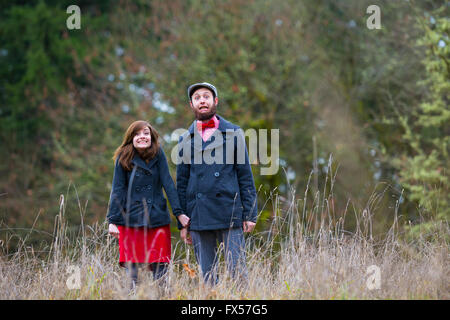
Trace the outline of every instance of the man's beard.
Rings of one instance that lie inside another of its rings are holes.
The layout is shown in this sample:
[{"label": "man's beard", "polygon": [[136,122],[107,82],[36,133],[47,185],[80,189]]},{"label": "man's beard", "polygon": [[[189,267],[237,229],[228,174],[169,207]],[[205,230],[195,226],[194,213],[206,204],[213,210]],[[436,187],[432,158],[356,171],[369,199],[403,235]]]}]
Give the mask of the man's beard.
[{"label": "man's beard", "polygon": [[214,103],[213,105],[207,113],[202,113],[196,110],[194,110],[195,116],[197,120],[203,121],[211,119],[216,113],[216,106]]}]

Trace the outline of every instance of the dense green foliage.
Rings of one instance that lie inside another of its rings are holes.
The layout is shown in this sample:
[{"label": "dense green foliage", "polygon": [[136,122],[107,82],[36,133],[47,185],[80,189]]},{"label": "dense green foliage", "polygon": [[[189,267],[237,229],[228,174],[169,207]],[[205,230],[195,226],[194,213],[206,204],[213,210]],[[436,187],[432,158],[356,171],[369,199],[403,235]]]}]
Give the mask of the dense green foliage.
[{"label": "dense green foliage", "polygon": [[37,229],[51,231],[62,193],[70,199],[66,212],[76,231],[81,217],[88,222],[101,221],[105,218],[112,177],[112,155],[128,125],[135,119],[147,119],[159,130],[167,154],[174,145],[170,135],[176,128],[187,128],[193,120],[186,96],[186,87],[193,82],[209,81],[219,89],[219,114],[246,129],[280,129],[280,169],[277,175],[262,176],[259,164],[253,166],[262,212],[258,228],[262,229],[278,211],[270,200],[274,190],[286,200],[303,199],[307,188],[308,200],[322,205],[323,199],[315,198],[320,190],[338,218],[346,212],[369,210],[375,212],[376,230],[382,231],[391,224],[396,205],[405,219],[414,225],[435,218],[446,220],[449,216],[449,51],[449,6],[445,1],[379,1],[382,29],[373,31],[366,27],[368,1],[270,1],[256,0],[200,1],[196,0],[150,1],[76,1],[81,9],[81,30],[68,30],[66,9],[73,1],[9,1],[0,5],[0,150],[3,159],[0,163],[0,228],[29,228],[34,222]]},{"label": "dense green foliage", "polygon": [[406,114],[399,115],[400,125],[404,131],[402,137],[409,148],[402,158],[393,162],[399,169],[400,181],[410,192],[410,199],[418,203],[425,216],[425,223],[430,227],[429,221],[431,217],[443,220],[450,216],[450,197],[449,193],[450,185],[449,173],[450,163],[450,75],[450,47],[448,43],[450,28],[448,5],[439,7],[429,13],[429,20],[419,20],[425,31],[424,35],[418,40],[418,45],[426,48],[425,56],[422,61],[425,67],[424,71],[427,76],[421,79],[420,84],[425,88],[423,98],[419,103],[414,104]]}]

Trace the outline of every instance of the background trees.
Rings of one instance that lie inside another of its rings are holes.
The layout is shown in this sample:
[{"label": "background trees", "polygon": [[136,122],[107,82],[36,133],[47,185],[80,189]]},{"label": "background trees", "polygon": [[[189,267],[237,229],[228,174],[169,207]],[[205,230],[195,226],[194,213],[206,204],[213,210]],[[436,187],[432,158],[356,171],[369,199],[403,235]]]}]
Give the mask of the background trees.
[{"label": "background trees", "polygon": [[[302,198],[307,188],[310,201],[316,201],[317,191],[327,190],[327,200],[339,217],[346,211],[359,211],[368,207],[377,214],[375,230],[383,231],[392,219],[393,207],[399,204],[401,216],[415,224],[434,217],[448,219],[449,68],[448,25],[448,7],[441,1],[380,2],[382,30],[368,30],[366,26],[368,1],[224,1],[104,1],[78,1],[82,14],[82,30],[68,30],[66,8],[74,1],[9,1],[0,12],[0,130],[1,144],[0,219],[9,227],[30,227],[38,216],[35,227],[47,230],[52,228],[60,194],[67,194],[72,200],[66,210],[75,231],[82,215],[87,221],[101,221],[105,217],[112,176],[112,153],[120,141],[124,130],[134,119],[148,119],[163,136],[164,148],[172,149],[171,133],[175,128],[187,128],[194,118],[188,108],[186,89],[191,82],[204,81],[214,83],[219,89],[219,113],[244,128],[280,129],[280,163],[284,170],[273,176],[260,176],[257,164],[253,166],[261,203],[265,203],[275,191],[283,199]],[[276,213],[269,203],[262,210],[259,228]],[[337,171],[334,186],[326,185],[326,176]],[[354,227],[350,217],[348,228]]]}]

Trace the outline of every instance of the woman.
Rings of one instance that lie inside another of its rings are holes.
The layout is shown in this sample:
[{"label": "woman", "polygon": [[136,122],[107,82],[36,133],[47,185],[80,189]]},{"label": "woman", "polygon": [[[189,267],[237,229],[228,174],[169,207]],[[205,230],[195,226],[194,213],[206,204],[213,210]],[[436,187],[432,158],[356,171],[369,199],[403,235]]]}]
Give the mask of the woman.
[{"label": "woman", "polygon": [[160,279],[167,271],[171,255],[170,218],[162,189],[163,187],[171,205],[173,213],[184,227],[189,224],[189,218],[182,212],[174,183],[170,175],[166,158],[163,150],[159,145],[157,132],[147,121],[135,121],[129,127],[125,133],[122,144],[117,148],[114,154],[115,167],[107,217],[109,224],[109,233],[119,239],[119,264],[127,268],[127,272],[131,278],[132,288],[136,287],[138,276],[138,265],[146,265],[152,270],[154,279]]}]

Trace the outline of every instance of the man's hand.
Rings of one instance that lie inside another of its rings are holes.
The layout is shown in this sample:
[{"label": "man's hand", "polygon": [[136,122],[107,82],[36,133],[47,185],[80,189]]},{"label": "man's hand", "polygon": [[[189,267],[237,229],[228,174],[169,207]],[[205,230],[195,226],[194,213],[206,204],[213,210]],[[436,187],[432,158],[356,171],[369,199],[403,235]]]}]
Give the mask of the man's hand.
[{"label": "man's hand", "polygon": [[189,225],[190,219],[189,217],[184,214],[180,214],[178,217],[179,222],[181,223],[183,227],[187,227]]},{"label": "man's hand", "polygon": [[118,229],[116,225],[114,224],[109,224],[109,231],[108,229],[109,234],[110,234],[117,239],[119,239],[120,234]]},{"label": "man's hand", "polygon": [[181,239],[187,244],[192,244],[192,240],[190,235],[187,229],[187,227],[185,227],[181,229],[180,232]]},{"label": "man's hand", "polygon": [[252,232],[256,225],[257,224],[251,221],[244,221],[243,226],[243,231],[246,232]]}]

